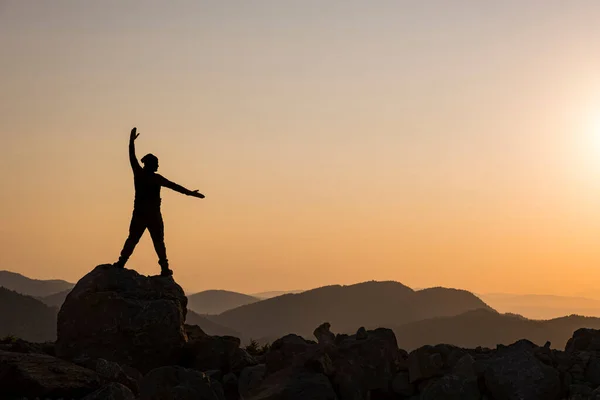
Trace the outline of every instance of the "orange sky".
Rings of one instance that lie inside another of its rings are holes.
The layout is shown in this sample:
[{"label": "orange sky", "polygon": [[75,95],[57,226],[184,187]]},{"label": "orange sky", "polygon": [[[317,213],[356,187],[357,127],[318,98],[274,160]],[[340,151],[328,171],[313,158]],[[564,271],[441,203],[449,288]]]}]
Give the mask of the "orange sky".
[{"label": "orange sky", "polygon": [[[115,261],[127,234],[133,196],[133,183],[126,153],[130,127],[139,127],[138,154],[156,153],[164,176],[191,189],[198,189],[208,197],[202,201],[163,190],[167,248],[176,279],[188,290],[219,288],[246,292],[310,288],[327,284],[393,279],[414,287],[447,286],[482,292],[544,293],[594,296],[600,275],[600,3],[564,1],[446,2],[289,1],[221,2],[103,1],[0,1],[0,170],[0,267],[34,277],[76,280],[96,265]],[[128,265],[144,274],[159,272],[149,235],[145,235]]]}]

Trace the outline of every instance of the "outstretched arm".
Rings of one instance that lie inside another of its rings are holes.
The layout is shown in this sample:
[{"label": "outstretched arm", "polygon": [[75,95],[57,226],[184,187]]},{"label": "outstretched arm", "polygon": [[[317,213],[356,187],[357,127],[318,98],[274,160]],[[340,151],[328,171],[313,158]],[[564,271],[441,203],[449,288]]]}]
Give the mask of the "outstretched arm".
[{"label": "outstretched arm", "polygon": [[162,186],[166,187],[183,194],[200,198],[204,198],[205,196],[196,190],[192,191],[181,186],[159,175],[160,182],[161,186]]},{"label": "outstretched arm", "polygon": [[130,162],[131,166],[134,171],[141,169],[141,167],[137,159],[135,152],[135,146],[134,142],[137,138],[140,135],[136,132],[136,128],[134,127],[131,131],[129,145],[129,154]]}]

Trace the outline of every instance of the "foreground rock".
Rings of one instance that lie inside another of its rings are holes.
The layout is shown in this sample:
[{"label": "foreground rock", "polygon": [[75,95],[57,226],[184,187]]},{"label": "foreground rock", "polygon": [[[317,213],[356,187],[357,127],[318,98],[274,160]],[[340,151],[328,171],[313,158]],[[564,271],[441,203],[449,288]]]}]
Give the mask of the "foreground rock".
[{"label": "foreground rock", "polygon": [[[337,346],[326,352],[327,358],[321,358],[324,372],[328,374],[339,391],[340,399],[368,399],[372,397],[390,396],[392,392],[392,383],[395,377],[400,360],[400,355],[395,336],[392,330],[381,328],[369,331],[362,328],[357,331],[358,334],[342,339]],[[328,360],[332,360],[329,366]]]},{"label": "foreground rock", "polygon": [[132,367],[102,359],[78,358],[73,361],[80,365],[38,353],[49,347],[23,342],[9,348],[15,351],[0,351],[0,399],[47,398],[53,399],[82,398],[89,400],[161,400],[165,399],[234,400],[418,400],[600,400],[600,331],[585,329],[576,332],[564,351],[552,350],[549,342],[541,347],[525,340],[492,349],[483,348],[467,349],[449,345],[424,346],[409,353],[397,348],[395,333],[387,329],[368,330],[361,328],[353,335],[332,335],[328,325],[323,325],[315,332],[319,343],[291,334],[278,339],[265,354],[260,356],[261,364],[239,347],[239,339],[226,336],[209,336],[196,326],[185,326],[189,340],[184,347],[187,357],[179,358],[179,365],[165,366],[151,370],[143,376]]},{"label": "foreground rock", "polygon": [[127,387],[123,385],[118,383],[113,382],[108,384],[100,389],[85,397],[83,400],[135,400],[135,396]]},{"label": "foreground rock", "polygon": [[578,351],[589,351],[591,352],[600,351],[600,335],[598,330],[582,328],[574,332],[572,337],[567,343],[565,348],[566,352],[571,353]]},{"label": "foreground rock", "polygon": [[[377,329],[369,332],[363,328],[359,329],[356,335],[339,337],[332,343],[328,325],[323,325],[315,332],[320,341],[319,345],[295,335],[288,335],[274,342],[266,356],[266,365],[264,369],[244,370],[240,379],[240,394],[243,399],[301,399],[310,392],[310,398],[321,399],[350,399],[354,400],[367,399],[390,398],[394,396],[392,384],[400,364],[400,354],[393,331],[386,329]],[[261,376],[264,371],[261,383],[256,382]]]},{"label": "foreground rock", "polygon": [[249,398],[256,389],[260,386],[263,381],[266,374],[266,366],[263,364],[259,364],[259,365],[247,367],[241,371],[238,382],[238,391],[239,395],[242,400]]},{"label": "foreground rock", "polygon": [[26,353],[45,354],[49,355],[54,356],[55,350],[54,342],[34,343],[23,340],[19,338],[7,337],[0,339],[0,350],[9,352]]},{"label": "foreground rock", "polygon": [[31,354],[0,351],[0,391],[2,399],[14,397],[47,398],[81,398],[97,390],[102,384],[97,374],[93,371],[53,357],[48,355],[40,354]]},{"label": "foreground rock", "polygon": [[206,334],[197,326],[184,325],[188,336],[188,342],[185,346],[181,362],[186,367],[192,368],[200,371],[219,370],[222,376],[231,373],[238,375],[246,367],[256,365],[257,361],[249,354],[245,350],[240,348],[240,339],[235,337],[227,336],[211,336]]},{"label": "foreground rock", "polygon": [[68,359],[87,358],[102,358],[125,365],[129,365],[145,372],[159,366],[177,364],[186,341],[184,328],[187,300],[182,289],[171,277],[143,276],[132,270],[115,268],[109,265],[100,265],[82,278],[68,295],[58,314],[58,337],[56,345],[56,352],[59,357]]},{"label": "foreground rock", "polygon": [[555,400],[560,399],[561,384],[559,372],[550,366],[546,365],[536,358],[535,353],[537,346],[530,342],[523,340],[509,346],[500,346],[493,357],[483,363],[485,384],[494,399],[508,399]]},{"label": "foreground rock", "polygon": [[203,373],[193,370],[175,366],[158,368],[148,373],[141,382],[140,393],[140,400],[163,400],[167,399],[188,400],[225,400],[223,389],[220,384],[213,380]]},{"label": "foreground rock", "polygon": [[308,399],[315,400],[337,400],[336,394],[328,378],[323,374],[307,370],[302,370],[286,369],[269,376],[260,387],[254,390],[254,393],[247,394],[242,398],[245,400],[304,400]]},{"label": "foreground rock", "polygon": [[550,349],[550,342],[541,347],[523,339],[509,346],[500,345],[495,349],[480,348],[466,349],[448,345],[424,346],[409,353],[397,348],[394,332],[386,329],[367,330],[360,328],[355,335],[337,335],[332,343],[328,325],[324,324],[314,331],[319,343],[308,341],[296,335],[287,335],[274,342],[265,358],[267,364],[244,368],[239,377],[239,395],[242,400],[271,400],[308,398],[350,400],[385,400],[389,399],[456,400],[600,400],[600,331],[584,330],[576,332],[565,352]]}]

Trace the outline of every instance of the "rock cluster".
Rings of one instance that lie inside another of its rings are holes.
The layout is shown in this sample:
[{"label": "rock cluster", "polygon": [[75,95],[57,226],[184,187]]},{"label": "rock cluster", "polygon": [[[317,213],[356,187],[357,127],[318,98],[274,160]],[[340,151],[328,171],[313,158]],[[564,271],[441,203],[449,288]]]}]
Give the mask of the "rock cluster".
[{"label": "rock cluster", "polygon": [[18,340],[0,341],[0,399],[8,399],[163,400],[379,400],[401,399],[416,400],[569,400],[600,399],[600,331],[588,329],[577,330],[566,345],[565,351],[553,350],[547,342],[542,348],[526,340],[493,349],[483,348],[467,349],[445,344],[421,347],[409,353],[398,348],[394,333],[388,329],[358,329],[355,335],[333,334],[329,323],[324,323],[315,330],[315,342],[290,333],[274,342],[265,353],[253,356],[240,347],[239,339],[228,336],[209,336],[198,327],[184,324],[186,299],[180,287],[170,278],[143,277],[132,271],[100,266],[81,280],[63,306],[59,320],[59,338],[55,350],[51,344],[34,344]]},{"label": "rock cluster", "polygon": [[347,400],[386,399],[434,400],[438,399],[475,400],[557,400],[561,399],[576,400],[591,399],[600,400],[600,330],[582,329],[575,332],[564,351],[550,349],[550,342],[540,347],[526,340],[521,340],[509,346],[500,345],[493,349],[482,348],[466,349],[448,345],[424,346],[409,353],[397,348],[394,333],[386,329],[367,331],[361,328],[353,336],[335,335],[332,344],[328,325],[322,325],[314,332],[320,343],[310,342],[292,334],[275,341],[265,357],[265,363],[243,369],[239,381],[239,398],[243,400],[269,400],[314,398]]}]

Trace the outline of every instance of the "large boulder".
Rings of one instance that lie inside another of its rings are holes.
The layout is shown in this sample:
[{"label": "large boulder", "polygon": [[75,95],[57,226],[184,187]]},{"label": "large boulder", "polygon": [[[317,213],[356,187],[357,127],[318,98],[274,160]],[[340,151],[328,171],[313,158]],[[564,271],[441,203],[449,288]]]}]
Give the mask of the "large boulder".
[{"label": "large boulder", "polygon": [[500,346],[492,357],[482,363],[485,386],[495,400],[518,400],[522,399],[535,400],[555,400],[560,398],[561,390],[560,373],[555,369],[546,365],[537,359],[534,354],[536,347],[533,343],[522,340],[510,346]]},{"label": "large boulder", "polygon": [[223,374],[232,373],[239,374],[245,367],[256,365],[257,361],[245,350],[240,347],[240,339],[232,336],[211,336],[204,333],[198,326],[184,325],[189,339],[185,347],[184,355],[182,359],[184,366],[200,371],[219,370]]},{"label": "large boulder", "polygon": [[291,364],[295,357],[308,351],[313,345],[300,336],[293,334],[289,334],[275,341],[274,341],[266,355],[266,367],[268,373],[274,373],[285,368]]},{"label": "large boulder", "polygon": [[181,350],[186,342],[186,334],[184,328],[187,300],[181,287],[170,277],[153,276],[149,277],[143,276],[132,270],[116,268],[110,265],[100,265],[81,279],[68,295],[58,314],[58,339],[56,345],[56,352],[59,357],[68,359],[85,358],[101,358],[121,364],[133,366],[144,373],[158,366],[175,364],[179,361]]},{"label": "large boulder", "polygon": [[430,378],[444,375],[452,371],[463,357],[467,354],[466,350],[452,345],[444,344],[439,344],[434,346],[426,345],[412,351],[408,356],[407,364],[411,383],[419,383]]},{"label": "large boulder", "polygon": [[225,400],[223,389],[220,384],[201,372],[177,366],[169,366],[155,369],[149,372],[142,381],[140,387],[140,400]]},{"label": "large boulder", "polygon": [[380,328],[375,330],[359,329],[356,335],[346,336],[336,339],[336,343],[314,344],[294,335],[288,335],[274,342],[266,356],[267,377],[263,383],[264,386],[270,379],[269,375],[285,370],[291,365],[295,372],[304,370],[323,375],[330,379],[338,395],[341,400],[356,400],[374,398],[393,397],[393,384],[400,358],[400,354],[394,333],[388,329]]},{"label": "large boulder", "polygon": [[565,349],[566,352],[571,353],[577,351],[600,351],[600,330],[586,328],[582,328],[577,330],[573,333],[572,338],[568,340]]},{"label": "large boulder", "polygon": [[336,349],[328,353],[332,361],[332,381],[337,389],[342,400],[353,399],[367,399],[379,396],[389,396],[393,393],[392,388],[393,381],[396,376],[396,366],[399,360],[399,352],[395,335],[392,330],[383,328],[372,330],[358,329],[357,334],[349,337],[339,343]]},{"label": "large boulder", "polygon": [[24,397],[37,398],[81,398],[93,392],[100,387],[101,381],[97,374],[93,371],[48,355],[29,353],[13,353],[0,350],[0,386],[1,398]]}]

